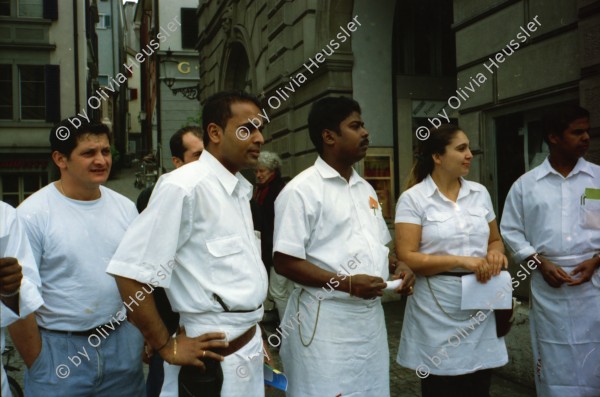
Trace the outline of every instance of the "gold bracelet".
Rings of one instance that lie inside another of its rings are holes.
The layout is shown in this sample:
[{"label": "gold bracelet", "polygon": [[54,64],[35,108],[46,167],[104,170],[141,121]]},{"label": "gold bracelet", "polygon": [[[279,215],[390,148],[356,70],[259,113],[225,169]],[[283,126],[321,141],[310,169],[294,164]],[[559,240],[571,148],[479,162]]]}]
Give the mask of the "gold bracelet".
[{"label": "gold bracelet", "polygon": [[174,343],[174,347],[173,354],[175,358],[177,351],[177,345],[176,336],[173,337]]},{"label": "gold bracelet", "polygon": [[352,285],[352,275],[350,275],[349,278],[349,295],[353,296],[352,295],[352,287],[351,289]]}]

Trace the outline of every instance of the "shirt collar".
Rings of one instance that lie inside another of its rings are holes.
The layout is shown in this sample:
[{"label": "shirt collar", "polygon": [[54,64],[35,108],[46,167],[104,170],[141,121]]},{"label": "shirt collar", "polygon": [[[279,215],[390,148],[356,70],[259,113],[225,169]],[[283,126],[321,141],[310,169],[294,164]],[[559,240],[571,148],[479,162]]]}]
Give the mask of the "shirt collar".
[{"label": "shirt collar", "polygon": [[[471,182],[461,177],[460,179],[461,185],[459,193],[457,200],[469,194],[470,191],[481,191],[482,189],[481,185]],[[431,197],[435,192],[439,190],[437,186],[433,180],[430,174],[423,180],[424,186],[424,192],[427,197]],[[441,193],[440,191],[440,195],[443,196]]]},{"label": "shirt collar", "polygon": [[[327,179],[342,178],[345,182],[345,178],[342,177],[337,170],[336,170],[327,163],[319,156],[318,156],[315,162],[315,167],[323,179]],[[352,169],[352,173],[349,181],[349,185],[354,185],[352,184],[358,183],[362,180],[356,171],[356,170]]]},{"label": "shirt collar", "polygon": [[237,193],[238,197],[246,197],[250,199],[252,195],[252,184],[243,177],[239,171],[234,175],[224,167],[222,163],[215,158],[211,153],[206,150],[201,155],[199,160],[202,167],[206,166],[211,169],[227,193],[231,196],[235,193],[238,186]]},{"label": "shirt collar", "polygon": [[[537,169],[536,178],[536,182],[548,175],[553,174],[559,175],[561,178],[565,178],[561,174],[552,167],[549,161],[549,155],[544,161]],[[581,156],[573,169],[569,174],[567,178],[575,175],[581,172],[584,172],[594,177],[594,174],[591,165]]]}]

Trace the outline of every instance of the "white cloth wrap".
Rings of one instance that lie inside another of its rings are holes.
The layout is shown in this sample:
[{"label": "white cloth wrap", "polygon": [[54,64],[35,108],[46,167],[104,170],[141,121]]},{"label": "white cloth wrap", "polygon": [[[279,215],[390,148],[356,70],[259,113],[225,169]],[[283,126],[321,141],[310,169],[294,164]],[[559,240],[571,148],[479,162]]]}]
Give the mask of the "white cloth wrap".
[{"label": "white cloth wrap", "polygon": [[[575,396],[580,397],[595,397],[600,396],[600,302],[600,290],[589,281],[577,286],[569,286],[564,284],[559,288],[553,288],[546,283],[538,270],[532,273],[531,295],[532,309],[529,315],[534,359],[535,379],[538,396],[549,397]],[[545,258],[560,266],[569,274],[580,263],[591,258],[594,252],[588,254]]]},{"label": "white cloth wrap", "polygon": [[[479,370],[503,366],[509,361],[504,338],[497,338],[495,315],[487,309],[478,314],[479,310],[460,310],[461,302],[462,286],[460,277],[448,276],[430,276],[430,284],[437,299],[446,312],[456,319],[468,319],[464,321],[458,321],[450,318],[439,309],[427,284],[426,277],[416,276],[414,294],[408,298],[397,359],[398,364],[413,369],[421,368],[421,364],[429,367],[430,373],[436,375],[457,375],[471,373]],[[485,316],[484,321],[478,320]]]},{"label": "white cloth wrap", "polygon": [[[353,297],[348,299],[324,299],[321,303],[317,327],[314,339],[308,347],[303,346],[299,338],[298,326],[302,331],[302,338],[305,344],[311,339],[317,317],[316,297],[310,297],[306,289],[300,298],[300,308],[298,308],[298,299],[301,289],[297,287],[290,296],[284,318],[281,324],[283,336],[280,353],[289,383],[287,393],[287,397],[317,397],[341,395],[345,397],[389,397],[389,354],[386,329],[383,310],[380,299],[368,300]],[[277,338],[270,337],[270,343],[277,343]],[[297,313],[300,312],[300,326],[297,321]]]}]

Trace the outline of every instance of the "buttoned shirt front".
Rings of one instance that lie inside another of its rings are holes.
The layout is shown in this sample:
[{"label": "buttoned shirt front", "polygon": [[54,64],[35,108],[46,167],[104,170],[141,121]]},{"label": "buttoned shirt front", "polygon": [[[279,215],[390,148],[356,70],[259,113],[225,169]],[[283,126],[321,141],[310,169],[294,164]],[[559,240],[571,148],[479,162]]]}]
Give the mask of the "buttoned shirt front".
[{"label": "buttoned shirt front", "polygon": [[[319,156],[314,165],[296,176],[282,191],[275,202],[275,227],[273,252],[280,252],[297,258],[304,259],[325,270],[339,274],[367,274],[388,279],[388,257],[389,249],[385,246],[391,239],[387,226],[382,216],[376,193],[371,185],[353,171],[348,182]],[[321,288],[302,286],[314,295],[318,292],[325,299],[335,297],[346,299],[350,297],[347,293],[327,290],[324,295]]]},{"label": "buttoned shirt front", "polygon": [[456,203],[450,200],[442,194],[430,175],[421,182],[404,192],[399,199],[396,208],[395,222],[422,225],[422,234],[420,243],[419,252],[426,254],[482,257],[486,257],[490,231],[488,223],[496,219],[489,194],[484,185],[461,178],[461,185]]},{"label": "buttoned shirt front", "polygon": [[515,255],[515,259],[519,262],[537,252],[548,257],[562,257],[572,255],[591,255],[600,248],[600,200],[585,197],[586,189],[600,189],[600,167],[580,158],[575,167],[566,178],[554,169],[547,158],[542,164],[520,177],[512,186],[507,197],[502,216],[501,227],[502,236]]},{"label": "buttoned shirt front", "polygon": [[[198,161],[192,162],[161,177],[153,192],[148,206],[130,226],[108,267],[107,272],[154,286],[164,287],[173,309],[183,315],[225,311],[219,300],[231,311],[257,310],[266,297],[267,277],[260,253],[260,242],[254,234],[249,202],[252,192],[252,185],[239,173],[233,175],[209,152],[205,151]],[[256,315],[261,316],[262,312],[257,311]]]}]

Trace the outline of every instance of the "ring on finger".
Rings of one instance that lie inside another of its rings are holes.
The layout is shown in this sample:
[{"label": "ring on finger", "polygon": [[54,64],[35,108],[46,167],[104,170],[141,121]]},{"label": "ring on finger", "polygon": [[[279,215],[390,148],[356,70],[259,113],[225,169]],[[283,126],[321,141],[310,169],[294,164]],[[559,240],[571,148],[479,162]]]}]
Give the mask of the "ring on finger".
[{"label": "ring on finger", "polygon": [[203,351],[202,358],[204,358],[206,354],[206,351]]}]

